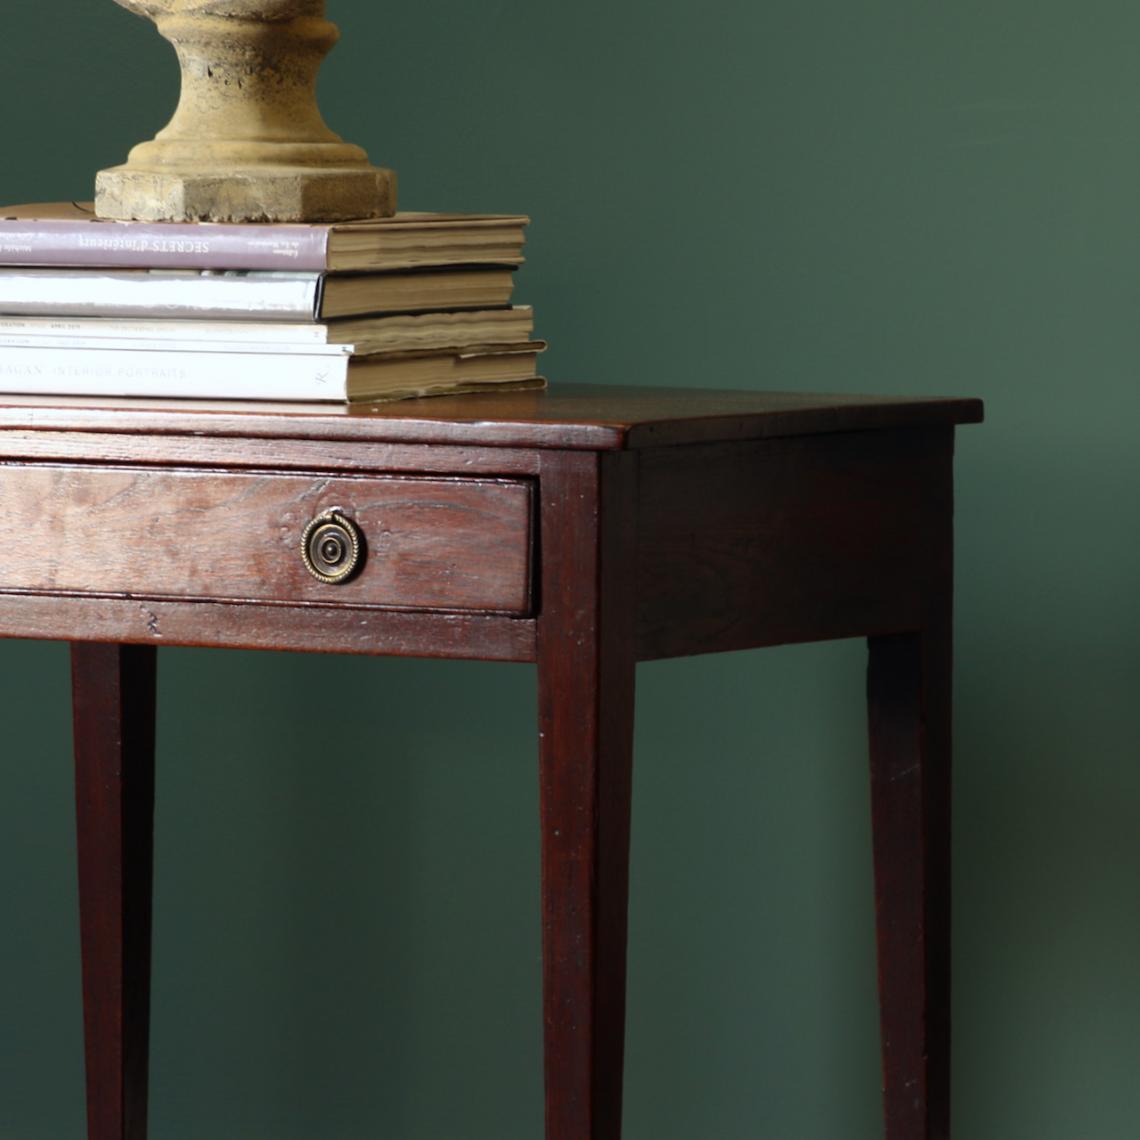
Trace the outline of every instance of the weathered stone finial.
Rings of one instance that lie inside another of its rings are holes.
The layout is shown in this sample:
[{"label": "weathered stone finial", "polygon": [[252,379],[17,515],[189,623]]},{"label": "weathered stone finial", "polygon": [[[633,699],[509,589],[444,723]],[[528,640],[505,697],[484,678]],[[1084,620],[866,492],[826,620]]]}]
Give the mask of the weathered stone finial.
[{"label": "weathered stone finial", "polygon": [[363,148],[346,143],[326,126],[317,107],[316,83],[318,68],[340,33],[325,17],[325,0],[116,0],[121,6],[153,20],[161,34],[174,45],[182,70],[182,94],[172,121],[152,140],[133,147],[126,164],[99,172],[96,183],[96,211],[100,217],[157,221],[331,221],[392,215],[396,207],[395,173],[371,166]]}]

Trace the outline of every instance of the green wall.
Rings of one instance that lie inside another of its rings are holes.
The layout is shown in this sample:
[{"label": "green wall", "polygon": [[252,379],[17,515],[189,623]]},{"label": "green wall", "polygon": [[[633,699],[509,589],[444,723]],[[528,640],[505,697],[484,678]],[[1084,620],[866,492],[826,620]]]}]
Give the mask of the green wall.
[{"label": "green wall", "polygon": [[[321,98],[331,124],[400,172],[407,208],[529,212],[535,220],[519,293],[536,305],[553,379],[616,383],[980,395],[989,420],[959,441],[955,995],[957,1135],[967,1140],[1131,1140],[1140,1128],[1140,731],[1140,548],[1136,521],[1140,254],[1140,11],[1121,0],[965,0],[953,5],[787,0],[654,4],[332,0],[347,37],[326,69]],[[168,650],[162,652],[152,1119],[155,1140],[532,1140],[541,1133],[538,889],[533,674],[524,667]],[[628,1140],[870,1140],[880,1134],[861,644],[841,643],[642,666],[634,841],[627,1119]],[[6,1140],[61,1140],[82,1135],[80,1008],[65,649],[16,642],[0,648],[5,745],[0,783],[0,1135]],[[104,0],[41,0],[5,13],[0,52],[5,202],[90,196],[93,173],[163,124],[176,98],[176,67],[152,29]],[[327,756],[331,725],[343,735],[343,756]]]}]

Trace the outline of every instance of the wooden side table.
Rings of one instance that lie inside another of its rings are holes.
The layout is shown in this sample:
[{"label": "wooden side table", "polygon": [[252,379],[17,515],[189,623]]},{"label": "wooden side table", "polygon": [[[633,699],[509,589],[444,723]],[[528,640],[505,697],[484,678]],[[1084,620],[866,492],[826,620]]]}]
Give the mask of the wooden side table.
[{"label": "wooden side table", "polygon": [[357,408],[5,398],[0,409],[0,635],[72,641],[89,1140],[144,1140],[146,1129],[154,768],[155,647],[168,644],[533,661],[539,669],[546,1140],[616,1140],[620,1137],[634,678],[638,660],[852,636],[870,638],[868,691],[886,1136],[891,1140],[945,1140],[949,1133],[950,723],[953,427],[982,418],[979,402],[569,386],[542,393],[508,393]]}]

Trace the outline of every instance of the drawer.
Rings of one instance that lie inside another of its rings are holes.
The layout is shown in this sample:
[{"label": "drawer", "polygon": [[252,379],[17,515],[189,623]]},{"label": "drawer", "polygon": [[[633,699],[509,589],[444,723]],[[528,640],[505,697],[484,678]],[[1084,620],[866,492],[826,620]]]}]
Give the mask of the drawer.
[{"label": "drawer", "polygon": [[[17,463],[0,465],[0,589],[345,606],[525,614],[530,612],[533,485],[529,480],[396,476],[359,476]],[[335,584],[317,579],[306,565],[301,544],[312,523],[336,507],[359,533],[361,558],[353,577]]]}]

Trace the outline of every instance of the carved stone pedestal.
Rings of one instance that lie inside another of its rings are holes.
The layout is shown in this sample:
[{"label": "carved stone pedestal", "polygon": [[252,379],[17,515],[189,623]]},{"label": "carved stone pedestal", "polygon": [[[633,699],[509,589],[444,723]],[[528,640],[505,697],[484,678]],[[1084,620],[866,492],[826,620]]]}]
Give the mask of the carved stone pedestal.
[{"label": "carved stone pedestal", "polygon": [[175,48],[182,68],[182,96],[172,122],[153,139],[133,148],[126,164],[98,173],[96,185],[96,210],[101,217],[158,221],[331,221],[391,215],[397,206],[395,173],[371,166],[364,149],[344,142],[325,125],[316,103],[316,79],[320,64],[339,36],[336,26],[324,18],[324,0],[115,0],[127,9],[150,18]]}]

